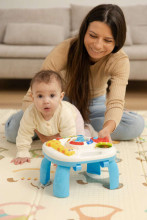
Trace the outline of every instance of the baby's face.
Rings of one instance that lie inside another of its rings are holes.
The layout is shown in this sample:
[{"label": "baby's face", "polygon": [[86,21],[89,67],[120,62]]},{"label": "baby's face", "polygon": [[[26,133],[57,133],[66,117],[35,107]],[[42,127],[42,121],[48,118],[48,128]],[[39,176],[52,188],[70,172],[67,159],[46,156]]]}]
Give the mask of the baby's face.
[{"label": "baby's face", "polygon": [[63,98],[64,94],[61,90],[61,87],[56,79],[52,79],[49,83],[39,82],[35,82],[32,87],[32,93],[33,101],[38,111],[41,113],[45,120],[49,120],[52,117],[61,101]]}]

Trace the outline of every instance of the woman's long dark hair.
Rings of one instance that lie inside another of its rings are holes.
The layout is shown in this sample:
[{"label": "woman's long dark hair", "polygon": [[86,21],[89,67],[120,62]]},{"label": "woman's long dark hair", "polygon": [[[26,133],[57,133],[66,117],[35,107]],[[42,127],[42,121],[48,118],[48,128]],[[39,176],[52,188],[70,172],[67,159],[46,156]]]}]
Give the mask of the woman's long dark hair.
[{"label": "woman's long dark hair", "polygon": [[92,82],[91,78],[90,65],[90,59],[86,49],[84,45],[84,38],[89,24],[94,21],[98,21],[106,23],[110,28],[112,32],[113,37],[115,41],[115,46],[112,53],[116,53],[118,51],[123,47],[126,37],[126,24],[123,12],[122,11],[119,6],[111,4],[104,4],[97,6],[90,11],[84,19],[81,25],[79,32],[78,37],[74,38],[71,43],[68,55],[66,79],[68,83],[67,84],[67,94],[71,102],[78,108],[82,115],[85,121],[89,121],[89,112],[90,90],[90,83]]}]

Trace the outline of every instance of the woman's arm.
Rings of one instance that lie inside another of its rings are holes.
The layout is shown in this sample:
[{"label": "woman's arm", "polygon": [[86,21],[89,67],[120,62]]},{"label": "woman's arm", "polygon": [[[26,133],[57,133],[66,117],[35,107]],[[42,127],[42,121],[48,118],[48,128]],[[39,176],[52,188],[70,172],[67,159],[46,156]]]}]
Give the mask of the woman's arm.
[{"label": "woman's arm", "polygon": [[128,57],[121,51],[113,55],[113,61],[115,57],[115,63],[114,61],[113,63],[111,59],[111,65],[109,62],[109,66],[108,70],[110,73],[111,78],[110,79],[111,81],[110,90],[107,95],[106,107],[105,118],[104,124],[109,121],[115,121],[116,128],[120,122],[123,113],[125,100],[126,87],[128,83],[128,81],[130,70],[130,65]]}]

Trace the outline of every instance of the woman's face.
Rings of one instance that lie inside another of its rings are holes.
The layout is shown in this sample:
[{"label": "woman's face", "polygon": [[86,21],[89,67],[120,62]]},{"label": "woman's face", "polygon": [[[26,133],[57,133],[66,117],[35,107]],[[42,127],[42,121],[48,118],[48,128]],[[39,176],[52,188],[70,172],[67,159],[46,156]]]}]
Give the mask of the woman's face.
[{"label": "woman's face", "polygon": [[112,32],[109,26],[106,24],[102,22],[96,21],[92,22],[91,22],[88,27],[84,38],[84,44],[87,51],[92,61],[96,62],[97,61],[103,57],[111,53],[113,50],[115,46],[115,41],[113,37]]}]

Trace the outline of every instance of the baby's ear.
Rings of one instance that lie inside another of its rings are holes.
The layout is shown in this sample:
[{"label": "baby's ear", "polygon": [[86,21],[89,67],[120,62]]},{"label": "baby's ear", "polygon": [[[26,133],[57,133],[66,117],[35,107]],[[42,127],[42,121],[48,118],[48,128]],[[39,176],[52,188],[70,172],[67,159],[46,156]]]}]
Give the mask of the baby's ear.
[{"label": "baby's ear", "polygon": [[63,92],[62,91],[60,96],[61,100],[63,100],[65,93]]},{"label": "baby's ear", "polygon": [[32,100],[33,102],[34,100],[33,93],[32,92],[30,93]]}]

